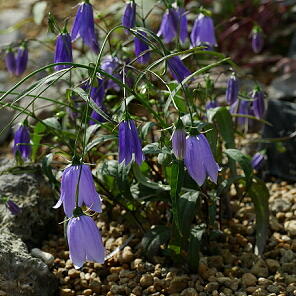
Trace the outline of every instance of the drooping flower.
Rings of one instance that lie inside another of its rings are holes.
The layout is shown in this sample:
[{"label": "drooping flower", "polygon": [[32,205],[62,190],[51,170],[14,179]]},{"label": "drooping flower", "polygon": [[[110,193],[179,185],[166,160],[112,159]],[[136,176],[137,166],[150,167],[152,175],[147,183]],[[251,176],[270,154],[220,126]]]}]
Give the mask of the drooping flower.
[{"label": "drooping flower", "polygon": [[135,26],[136,16],[136,6],[135,2],[132,1],[127,3],[125,9],[122,19],[122,25],[127,28],[132,28]]},{"label": "drooping flower", "polygon": [[28,59],[28,49],[26,44],[19,46],[18,51],[16,57],[16,69],[15,73],[17,77],[18,76],[22,75],[25,71],[27,67]]},{"label": "drooping flower", "polygon": [[217,45],[216,36],[215,38],[214,24],[212,18],[209,16],[207,16],[202,13],[200,13],[194,23],[190,37],[191,38],[191,42],[193,47],[204,45],[208,46],[211,48]]},{"label": "drooping flower", "polygon": [[[54,208],[59,208],[63,203],[64,212],[68,217],[72,217],[76,204],[76,193],[78,181],[79,181],[78,200],[78,207],[85,205],[92,210],[101,213],[101,196],[97,193],[93,179],[90,167],[84,163],[80,165],[72,165],[66,168],[62,174],[61,187],[61,193],[60,198]],[[80,174],[80,180],[78,179]]]},{"label": "drooping flower", "polygon": [[256,26],[252,29],[251,40],[252,38],[252,48],[254,52],[254,53],[258,54],[257,53],[261,52],[262,49],[264,45],[264,42],[262,30],[260,27]]},{"label": "drooping flower", "polygon": [[172,144],[173,152],[176,158],[180,160],[184,158],[186,145],[186,134],[184,130],[179,128],[176,128],[173,133],[172,138]]},{"label": "drooping flower", "polygon": [[102,240],[99,230],[94,222],[90,216],[82,215],[77,217],[71,218],[67,226],[67,236],[70,254],[70,257],[76,269],[82,267],[85,261],[90,261],[100,263],[104,263],[105,251]]},{"label": "drooping flower", "polygon": [[253,99],[252,105],[252,109],[254,113],[254,115],[258,118],[262,118],[264,114],[265,110],[264,98],[264,94],[261,90],[257,88],[258,89],[253,90],[252,95],[251,95],[254,100]]},{"label": "drooping flower", "polygon": [[138,36],[134,38],[135,54],[137,56],[137,60],[139,63],[144,64],[148,62],[150,58],[150,54],[151,53],[147,52],[144,54],[142,53],[148,50],[149,48],[148,44],[145,42],[146,36],[147,36],[145,32],[139,32],[138,30],[137,35]]},{"label": "drooping flower", "polygon": [[233,73],[229,79],[228,78],[226,93],[226,102],[230,105],[237,101],[239,92],[239,82],[237,78],[234,73]]},{"label": "drooping flower", "polygon": [[[69,34],[67,33],[62,33],[57,36],[56,43],[54,59],[54,63],[67,62],[73,62],[72,49],[71,38]],[[55,70],[59,71],[60,70],[65,69],[70,67],[70,65],[57,65],[56,67],[55,65]]]},{"label": "drooping flower", "polygon": [[94,25],[93,10],[92,6],[88,1],[86,2],[87,1],[80,3],[77,12],[71,33],[71,37],[72,41],[74,41],[80,37],[81,37],[84,43],[88,46],[96,53],[98,53],[99,49],[99,47]]},{"label": "drooping flower", "polygon": [[139,138],[137,129],[133,120],[125,120],[120,123],[119,128],[119,163],[121,163],[125,160],[125,165],[128,165],[131,161],[133,156],[138,165],[141,165],[144,159],[144,156],[142,150],[141,142]]},{"label": "drooping flower", "polygon": [[21,212],[21,208],[15,203],[11,200],[9,200],[11,199],[7,200],[6,204],[5,204],[8,209],[11,213],[12,215],[16,215],[20,213]]},{"label": "drooping flower", "polygon": [[[107,55],[103,60],[101,65],[101,69],[107,73],[120,80],[122,80],[122,79],[119,74],[115,73],[114,73],[118,67],[119,65],[119,59],[110,55]],[[120,91],[120,87],[114,80],[105,78],[105,89],[113,89],[117,91]]]},{"label": "drooping flower", "polygon": [[10,73],[15,75],[16,71],[16,60],[14,52],[13,53],[12,49],[8,49],[5,56],[5,62],[7,69]]},{"label": "drooping flower", "polygon": [[[230,112],[234,114],[243,115],[250,115],[250,106],[249,101],[243,100],[237,100],[237,101],[233,103],[230,107]],[[247,121],[248,120],[247,118],[242,116],[237,118],[237,121],[239,125],[244,125]]]},{"label": "drooping flower", "polygon": [[252,168],[257,170],[261,168],[263,164],[265,159],[263,154],[259,152],[257,152],[257,154],[256,152],[252,158],[251,162]]},{"label": "drooping flower", "polygon": [[184,43],[186,39],[188,34],[187,29],[187,19],[186,12],[184,8],[179,8],[177,9],[171,8],[167,10],[163,16],[160,28],[157,34],[158,36],[162,36],[163,39],[165,43],[169,43],[170,42],[178,35],[181,42]]},{"label": "drooping flower", "polygon": [[19,153],[19,154],[23,160],[27,160],[29,157],[31,153],[30,137],[29,128],[23,124],[19,126],[19,127],[15,133],[14,138],[14,145],[13,150],[15,155]]},{"label": "drooping flower", "polygon": [[187,77],[191,74],[191,73],[187,67],[184,64],[179,57],[180,56],[173,56],[167,60],[168,66],[173,77],[175,79],[180,82],[181,82]]},{"label": "drooping flower", "polygon": [[217,182],[219,167],[214,158],[209,144],[206,137],[202,133],[197,136],[189,136],[186,141],[185,164],[188,170],[189,175],[194,179],[199,186],[203,184],[207,176],[215,183]]}]

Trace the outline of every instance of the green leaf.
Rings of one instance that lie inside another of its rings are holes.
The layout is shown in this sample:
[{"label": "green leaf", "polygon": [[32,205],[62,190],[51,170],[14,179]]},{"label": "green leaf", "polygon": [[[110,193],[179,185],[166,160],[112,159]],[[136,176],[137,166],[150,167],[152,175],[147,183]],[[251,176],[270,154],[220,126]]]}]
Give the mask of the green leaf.
[{"label": "green leaf", "polygon": [[154,122],[146,122],[143,126],[142,125],[141,132],[144,139],[148,134],[149,132],[155,124]]},{"label": "green leaf", "polygon": [[36,158],[36,156],[39,146],[41,140],[43,136],[43,133],[46,129],[45,125],[40,122],[39,122],[35,125],[32,138],[32,161],[35,162]]},{"label": "green leaf", "polygon": [[51,163],[53,158],[53,154],[51,153],[45,156],[44,157],[42,161],[42,170],[45,174],[49,180],[49,183],[59,192],[60,184],[57,180],[52,171]]},{"label": "green leaf", "polygon": [[62,128],[61,129],[61,125],[60,123],[56,117],[52,117],[48,118],[42,121],[45,125],[52,128],[56,130],[61,130]]},{"label": "green leaf", "polygon": [[180,217],[179,217],[181,233],[184,239],[187,239],[189,235],[191,225],[196,213],[197,201],[199,197],[199,192],[197,191],[195,192],[188,192],[182,195],[178,201],[179,205],[179,211]]},{"label": "green leaf", "polygon": [[147,187],[158,190],[163,190],[168,191],[170,190],[170,186],[157,183],[152,181],[148,178],[143,175],[138,165],[137,164],[133,164],[132,167],[134,175],[138,182]]},{"label": "green leaf", "polygon": [[190,238],[188,248],[188,252],[187,261],[190,268],[193,272],[197,272],[198,271],[200,256],[200,252],[202,237],[205,231],[205,226],[201,225],[195,225],[191,230],[190,234]]},{"label": "green leaf", "polygon": [[246,179],[249,180],[250,180],[253,174],[253,170],[251,165],[251,161],[249,157],[241,152],[240,150],[234,149],[228,149],[224,151],[229,157],[239,163],[245,174]]},{"label": "green leaf", "polygon": [[182,216],[179,210],[179,205],[178,201],[180,192],[183,184],[184,174],[184,164],[183,160],[175,160],[173,162],[171,174],[171,178],[170,182],[171,188],[170,193],[172,201],[172,208],[174,224],[177,228],[178,232],[182,235],[181,231],[180,222]]},{"label": "green leaf", "polygon": [[161,148],[159,143],[158,142],[154,142],[154,143],[147,144],[142,150],[144,154],[157,154],[162,152],[162,148]]},{"label": "green leaf", "polygon": [[251,185],[248,192],[251,197],[255,207],[256,219],[256,240],[255,253],[258,255],[262,255],[264,250],[265,245],[268,237],[269,215],[268,198],[269,200],[269,192],[264,182],[260,179],[256,177],[254,181]]},{"label": "green leaf", "polygon": [[102,135],[104,136],[97,137],[92,140],[86,147],[85,149],[85,153],[86,153],[96,146],[105,142],[108,141],[117,139],[117,136],[113,135]]},{"label": "green leaf", "polygon": [[89,126],[86,131],[86,136],[85,143],[87,144],[89,141],[91,137],[101,125],[99,124],[96,124]]},{"label": "green leaf", "polygon": [[232,118],[230,113],[227,109],[226,107],[216,107],[218,108],[213,108],[208,110],[207,113],[208,118],[210,122],[216,121],[217,125],[220,133],[222,137],[226,144],[226,148],[235,148],[234,132],[234,128]]},{"label": "green leaf", "polygon": [[89,98],[89,96],[83,89],[77,87],[72,89],[72,91],[76,93],[84,100],[88,103],[91,108],[99,114],[106,120],[109,122],[116,124],[116,122],[115,122],[100,108],[98,106],[93,100]]},{"label": "green leaf", "polygon": [[144,251],[149,258],[153,258],[159,251],[161,245],[167,243],[170,237],[170,231],[168,227],[164,226],[157,226],[145,234],[141,242],[142,247],[143,245]]}]

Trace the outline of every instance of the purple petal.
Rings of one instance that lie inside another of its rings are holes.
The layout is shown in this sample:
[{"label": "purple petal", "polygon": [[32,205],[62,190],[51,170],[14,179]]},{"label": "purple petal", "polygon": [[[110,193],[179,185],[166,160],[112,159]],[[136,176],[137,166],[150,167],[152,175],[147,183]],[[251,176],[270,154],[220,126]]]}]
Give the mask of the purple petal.
[{"label": "purple petal", "polygon": [[[54,59],[54,63],[65,62],[73,62],[72,50],[71,39],[70,35],[67,33],[68,34],[63,33],[63,34],[58,35],[56,42],[55,53]],[[65,69],[71,67],[70,65],[57,65],[59,66],[55,66],[55,70],[60,70]]]},{"label": "purple petal", "polygon": [[180,129],[176,129],[173,134],[172,137],[172,142],[173,152],[176,158],[179,159],[183,159],[185,154],[186,142],[186,134],[184,130]]},{"label": "purple petal", "polygon": [[167,43],[171,42],[176,35],[177,34],[174,22],[174,13],[172,9],[169,10],[169,11],[164,14],[162,20],[160,28],[158,33],[157,34],[158,36],[162,36],[163,39],[165,43]]},{"label": "purple petal", "polygon": [[145,32],[138,32],[139,38],[137,37],[134,38],[135,54],[138,58],[137,59],[138,62],[142,64],[148,63],[148,62],[150,58],[150,53],[148,52],[144,53],[146,54],[141,54],[144,52],[148,50],[149,48],[149,47],[145,41],[144,41],[146,36],[147,36]]},{"label": "purple petal", "polygon": [[258,118],[262,118],[264,114],[265,110],[264,98],[264,94],[262,91],[258,90],[254,90],[252,94],[252,98],[254,99],[253,104],[253,109],[254,115]]},{"label": "purple petal", "polygon": [[139,164],[137,165],[141,165],[144,159],[144,155],[142,151],[142,147],[140,139],[138,133],[137,129],[133,120],[129,120],[129,124],[131,131],[132,150],[135,155],[135,161]]},{"label": "purple petal", "polygon": [[15,75],[16,69],[16,60],[14,52],[12,52],[11,50],[7,52],[5,56],[5,62],[7,69],[10,73]]},{"label": "purple petal", "polygon": [[132,28],[135,26],[136,14],[136,4],[133,2],[128,2],[126,5],[124,13],[122,19],[122,25],[127,28]]},{"label": "purple petal", "polygon": [[236,100],[237,102],[239,91],[239,87],[238,78],[237,80],[236,76],[232,75],[229,79],[227,83],[226,96],[226,100],[229,105],[233,104]]},{"label": "purple petal", "polygon": [[187,77],[191,74],[191,73],[178,56],[173,56],[167,60],[168,64],[168,66],[172,75],[177,81],[181,82]]},{"label": "purple petal", "polygon": [[18,50],[18,52],[16,58],[16,70],[15,74],[18,76],[22,75],[25,71],[27,66],[28,60],[28,48],[26,47],[20,47]]},{"label": "purple petal", "polygon": [[14,138],[14,145],[13,150],[15,155],[18,151],[24,160],[28,159],[31,153],[30,136],[29,129],[27,126],[21,125],[15,133]]},{"label": "purple petal", "polygon": [[131,137],[131,133],[128,122],[126,121],[124,121],[120,123],[119,128],[119,163],[122,163],[125,159],[125,163],[126,165],[131,161],[132,157],[132,148]]}]

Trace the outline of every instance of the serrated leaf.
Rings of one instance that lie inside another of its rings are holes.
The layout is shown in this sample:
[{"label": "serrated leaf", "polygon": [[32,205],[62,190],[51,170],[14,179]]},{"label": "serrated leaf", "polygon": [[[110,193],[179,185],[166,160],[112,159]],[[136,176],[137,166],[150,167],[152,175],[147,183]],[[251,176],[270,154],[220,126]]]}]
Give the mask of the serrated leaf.
[{"label": "serrated leaf", "polygon": [[256,240],[255,253],[258,255],[262,255],[264,250],[265,245],[268,237],[269,215],[269,207],[268,202],[269,196],[269,192],[264,182],[260,178],[255,178],[250,187],[248,192],[251,197],[254,204],[256,216]]}]

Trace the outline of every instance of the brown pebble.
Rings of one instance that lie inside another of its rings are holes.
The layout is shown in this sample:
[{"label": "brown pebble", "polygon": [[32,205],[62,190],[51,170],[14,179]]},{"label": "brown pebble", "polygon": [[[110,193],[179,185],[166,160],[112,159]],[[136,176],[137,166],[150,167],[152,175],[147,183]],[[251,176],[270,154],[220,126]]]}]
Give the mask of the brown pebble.
[{"label": "brown pebble", "polygon": [[86,289],[83,291],[83,295],[89,296],[92,295],[93,291],[90,289]]},{"label": "brown pebble", "polygon": [[73,279],[79,277],[80,277],[80,272],[78,270],[74,269],[70,269],[68,272],[68,276]]},{"label": "brown pebble", "polygon": [[153,283],[153,276],[151,274],[147,273],[143,275],[142,276],[140,279],[140,285],[143,287],[147,287],[152,285]]},{"label": "brown pebble", "polygon": [[249,273],[245,273],[244,275],[243,273],[242,280],[242,285],[245,287],[253,286],[256,285],[257,281],[256,275],[255,277],[253,274]]},{"label": "brown pebble", "polygon": [[60,296],[70,296],[75,295],[75,292],[68,288],[63,288],[61,289],[60,290]]}]

